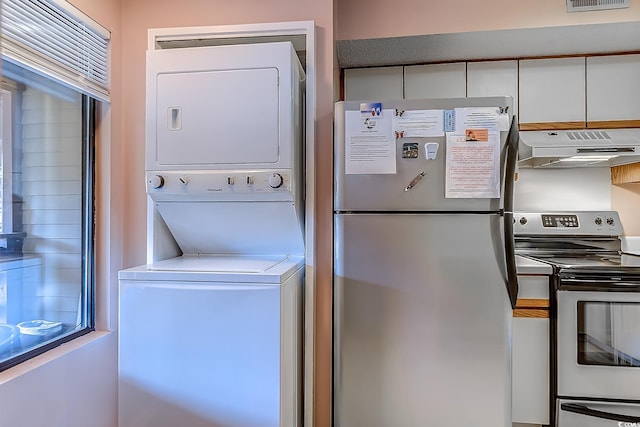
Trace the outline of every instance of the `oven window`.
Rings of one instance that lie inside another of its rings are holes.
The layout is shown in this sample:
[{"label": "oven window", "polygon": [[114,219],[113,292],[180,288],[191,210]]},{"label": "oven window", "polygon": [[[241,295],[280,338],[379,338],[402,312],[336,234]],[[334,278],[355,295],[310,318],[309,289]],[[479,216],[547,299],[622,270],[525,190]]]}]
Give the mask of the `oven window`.
[{"label": "oven window", "polygon": [[578,301],[577,306],[578,317],[577,322],[578,346],[577,353],[578,363],[584,365],[621,366],[626,367],[640,367],[640,303],[632,302],[610,302]]}]

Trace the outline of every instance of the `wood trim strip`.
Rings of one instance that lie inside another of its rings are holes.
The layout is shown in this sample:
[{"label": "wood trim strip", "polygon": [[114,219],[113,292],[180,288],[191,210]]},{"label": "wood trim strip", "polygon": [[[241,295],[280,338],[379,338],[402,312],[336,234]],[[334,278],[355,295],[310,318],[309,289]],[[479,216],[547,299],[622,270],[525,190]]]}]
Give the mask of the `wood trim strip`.
[{"label": "wood trim strip", "polygon": [[549,299],[517,299],[516,304],[516,309],[549,309]]},{"label": "wood trim strip", "polygon": [[524,298],[516,300],[516,307],[513,311],[513,317],[520,318],[549,318],[549,299],[528,299]]},{"label": "wood trim strip", "polygon": [[549,311],[545,309],[513,309],[513,318],[549,318]]},{"label": "wood trim strip", "polygon": [[593,121],[587,122],[587,129],[606,129],[629,128],[640,128],[640,120],[613,120],[609,121]]},{"label": "wood trim strip", "polygon": [[551,122],[529,123],[519,123],[519,131],[559,130],[573,130],[596,129],[609,129],[632,128],[640,128],[640,120],[611,120],[609,121],[594,121],[584,122],[580,121],[570,122]]},{"label": "wood trim strip", "polygon": [[629,183],[640,182],[640,163],[634,163],[632,164],[616,166],[611,168],[611,184],[622,184]]},{"label": "wood trim strip", "polygon": [[522,131],[550,130],[578,130],[586,128],[586,122],[582,121],[576,122],[553,122],[531,123],[519,123],[519,130]]}]

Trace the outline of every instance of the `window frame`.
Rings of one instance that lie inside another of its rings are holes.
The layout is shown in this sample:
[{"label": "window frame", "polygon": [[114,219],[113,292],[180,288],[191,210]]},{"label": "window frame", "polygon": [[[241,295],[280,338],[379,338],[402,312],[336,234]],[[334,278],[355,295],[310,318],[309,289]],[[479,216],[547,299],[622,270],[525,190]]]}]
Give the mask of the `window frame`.
[{"label": "window frame", "polygon": [[0,144],[0,172],[2,183],[2,188],[0,192],[0,201],[2,208],[0,221],[0,234],[10,233],[13,232],[13,203],[7,200],[3,195],[7,194],[11,194],[12,190],[13,159],[12,152],[13,143],[5,144],[5,141],[11,142],[13,137],[13,126],[6,126],[5,123],[12,123],[13,113],[13,92],[3,80],[0,89],[2,93],[0,102],[3,104],[0,107],[2,124]]},{"label": "window frame", "polygon": [[[56,337],[42,345],[20,353],[0,362],[0,372],[9,369],[74,339],[95,331],[95,238],[96,234],[95,219],[96,164],[95,152],[97,109],[97,100],[85,94],[81,94],[82,113],[81,124],[82,163],[81,172],[82,187],[81,218],[81,280],[80,311],[84,320],[84,328]],[[12,119],[10,132],[15,137],[20,137],[20,132],[13,132],[15,103],[20,97],[11,95],[12,104],[10,107]],[[8,193],[13,197],[13,191]]]}]

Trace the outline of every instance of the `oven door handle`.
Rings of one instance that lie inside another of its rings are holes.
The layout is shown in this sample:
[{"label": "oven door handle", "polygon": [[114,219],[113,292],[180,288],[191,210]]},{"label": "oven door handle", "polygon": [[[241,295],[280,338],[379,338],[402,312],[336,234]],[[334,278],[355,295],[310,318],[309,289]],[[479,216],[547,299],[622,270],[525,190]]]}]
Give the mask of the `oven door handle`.
[{"label": "oven door handle", "polygon": [[561,410],[565,411],[597,418],[621,422],[636,423],[640,422],[640,417],[638,417],[593,409],[581,404],[569,403],[562,403],[560,406]]}]

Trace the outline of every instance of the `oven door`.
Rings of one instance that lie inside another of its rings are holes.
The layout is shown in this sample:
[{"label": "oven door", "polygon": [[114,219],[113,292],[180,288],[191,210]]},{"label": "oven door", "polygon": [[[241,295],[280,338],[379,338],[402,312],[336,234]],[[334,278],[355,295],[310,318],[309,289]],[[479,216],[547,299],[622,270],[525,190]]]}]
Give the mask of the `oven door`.
[{"label": "oven door", "polygon": [[593,281],[574,280],[567,281],[560,280],[557,295],[557,394],[559,398],[622,399],[640,402],[640,292],[636,283],[626,283],[618,282],[609,286],[604,282],[595,287]]},{"label": "oven door", "polygon": [[558,422],[557,427],[613,427],[624,426],[635,427],[640,425],[640,404],[634,404],[619,402],[567,400],[560,399],[557,406]]}]

